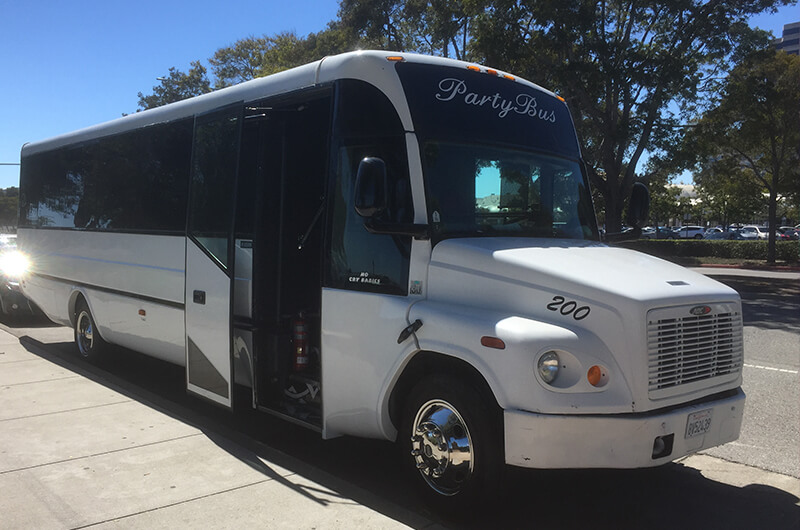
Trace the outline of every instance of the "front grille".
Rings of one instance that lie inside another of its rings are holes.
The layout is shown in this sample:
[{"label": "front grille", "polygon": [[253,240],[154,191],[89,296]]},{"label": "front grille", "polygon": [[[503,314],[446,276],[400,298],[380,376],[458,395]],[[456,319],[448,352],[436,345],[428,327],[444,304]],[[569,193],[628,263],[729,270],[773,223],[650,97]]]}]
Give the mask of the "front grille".
[{"label": "front grille", "polygon": [[723,376],[738,376],[742,369],[743,357],[742,324],[741,314],[737,312],[714,312],[700,316],[679,316],[674,313],[689,314],[688,308],[673,308],[669,310],[654,311],[656,318],[648,318],[649,389],[651,396],[662,390]]}]

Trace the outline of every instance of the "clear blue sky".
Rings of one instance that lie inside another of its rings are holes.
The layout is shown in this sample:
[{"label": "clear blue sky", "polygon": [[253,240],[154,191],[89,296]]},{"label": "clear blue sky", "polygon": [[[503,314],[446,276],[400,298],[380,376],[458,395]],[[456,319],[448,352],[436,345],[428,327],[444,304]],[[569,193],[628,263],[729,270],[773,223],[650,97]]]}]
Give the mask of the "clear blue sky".
[{"label": "clear blue sky", "polygon": [[[138,92],[150,93],[158,76],[166,75],[170,66],[187,71],[192,60],[206,61],[217,49],[231,44],[241,38],[292,30],[301,35],[322,30],[336,16],[339,0],[142,0],[123,2],[111,0],[0,0],[0,163],[18,163],[20,147],[26,142],[39,140],[116,118],[136,110]],[[756,17],[751,24],[780,35],[783,25],[800,20],[800,8],[792,6],[772,15]],[[0,166],[0,188],[19,185],[19,171],[17,166]]]}]

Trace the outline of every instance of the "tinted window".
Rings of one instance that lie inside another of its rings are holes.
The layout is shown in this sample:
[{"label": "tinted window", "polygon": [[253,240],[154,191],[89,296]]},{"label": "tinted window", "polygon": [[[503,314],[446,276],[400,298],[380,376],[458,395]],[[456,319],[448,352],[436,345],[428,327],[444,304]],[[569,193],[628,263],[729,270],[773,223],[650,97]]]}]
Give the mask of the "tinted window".
[{"label": "tinted window", "polygon": [[379,157],[385,161],[390,182],[390,203],[386,216],[386,221],[409,222],[413,219],[409,182],[406,147],[403,128],[394,108],[386,97],[374,87],[362,82],[349,80],[340,83],[337,95],[336,126],[338,144],[334,146],[338,160],[333,199],[333,213],[327,285],[339,288],[395,294],[407,294],[411,237],[369,234],[364,226],[364,220],[355,211],[353,204],[355,179],[359,162],[366,157]]},{"label": "tinted window", "polygon": [[565,104],[548,93],[518,82],[485,73],[456,68],[424,64],[402,62],[397,64],[397,69],[409,103],[415,130],[420,137],[513,145],[523,148],[550,152],[577,159],[580,153],[571,117]]},{"label": "tinted window", "polygon": [[594,218],[590,196],[579,165],[575,161],[524,151],[469,144],[428,142],[423,149],[423,161],[429,192],[429,216],[435,238],[493,236],[552,237],[574,239],[591,239],[595,237]]},{"label": "tinted window", "polygon": [[239,115],[242,110],[238,107],[198,118],[195,128],[194,150],[192,165],[191,194],[191,205],[189,215],[189,233],[226,268],[229,262],[229,234],[232,226],[239,139]]},{"label": "tinted window", "polygon": [[185,227],[189,165],[191,152],[192,120],[188,119],[166,124],[161,124],[24,157],[21,172],[21,227],[50,227],[129,231],[183,232]]}]

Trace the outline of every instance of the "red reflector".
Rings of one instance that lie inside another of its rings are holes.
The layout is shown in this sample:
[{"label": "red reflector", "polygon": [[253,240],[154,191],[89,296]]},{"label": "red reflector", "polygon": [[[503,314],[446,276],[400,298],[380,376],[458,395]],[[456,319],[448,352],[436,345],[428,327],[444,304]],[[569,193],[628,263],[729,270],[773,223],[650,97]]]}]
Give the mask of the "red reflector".
[{"label": "red reflector", "polygon": [[486,347],[503,350],[506,346],[503,340],[496,337],[484,336],[481,339],[481,344]]},{"label": "red reflector", "polygon": [[141,316],[146,316],[146,311],[142,309],[140,309],[139,311],[138,309],[138,314]]}]

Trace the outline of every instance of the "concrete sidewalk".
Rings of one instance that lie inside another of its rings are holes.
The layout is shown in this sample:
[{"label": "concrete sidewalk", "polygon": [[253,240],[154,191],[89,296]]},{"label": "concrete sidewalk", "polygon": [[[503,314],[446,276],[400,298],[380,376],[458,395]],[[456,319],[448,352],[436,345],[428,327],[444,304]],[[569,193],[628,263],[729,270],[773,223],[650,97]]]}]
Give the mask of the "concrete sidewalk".
[{"label": "concrete sidewalk", "polygon": [[[249,525],[265,528],[384,528],[407,527],[400,522],[353,500],[350,496],[310,479],[324,473],[281,453],[271,460],[214,432],[205,431],[126,394],[122,389],[84,377],[78,369],[62,367],[31,341],[29,343],[0,330],[0,528],[81,528],[89,526],[136,528],[225,528]],[[431,522],[411,513],[401,518],[419,529],[431,526]],[[324,477],[324,484],[337,484],[337,477]],[[352,493],[352,486],[341,488]]]}]

